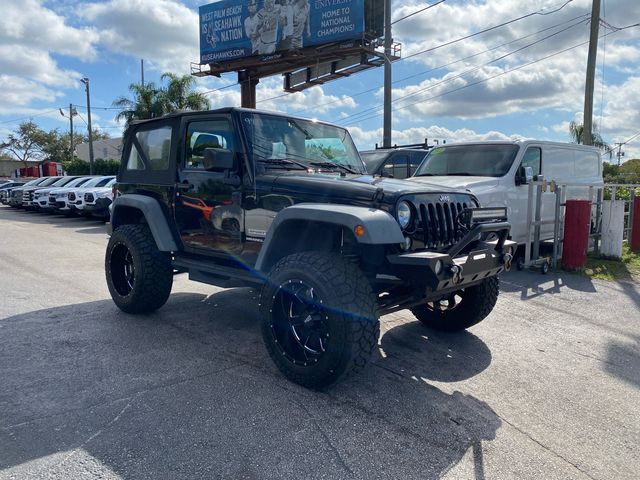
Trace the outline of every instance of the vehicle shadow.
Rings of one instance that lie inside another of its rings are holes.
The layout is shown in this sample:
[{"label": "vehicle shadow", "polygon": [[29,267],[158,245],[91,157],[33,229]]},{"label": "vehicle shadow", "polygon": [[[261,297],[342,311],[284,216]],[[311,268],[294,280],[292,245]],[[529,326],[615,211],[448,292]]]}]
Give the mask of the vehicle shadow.
[{"label": "vehicle shadow", "polygon": [[575,290],[587,293],[597,293],[596,288],[591,279],[567,272],[559,271],[550,273],[546,275],[533,271],[512,271],[505,274],[501,275],[501,280],[500,289],[506,292],[520,292],[520,296],[521,300],[530,300],[544,295],[555,294],[560,294],[563,289]]},{"label": "vehicle shadow", "polygon": [[307,390],[285,380],[274,367],[263,347],[257,314],[256,293],[250,289],[234,289],[206,295],[174,293],[166,306],[152,315],[132,316],[119,312],[110,300],[99,301],[25,313],[0,320],[4,335],[0,339],[0,446],[0,474],[22,478],[38,476],[77,477],[86,469],[99,476],[118,475],[124,478],[405,478],[436,479],[466,458],[477,478],[484,478],[482,442],[493,440],[502,422],[487,404],[461,392],[445,393],[428,381],[453,382],[472,377],[490,365],[491,353],[481,339],[468,332],[455,337],[430,331],[415,322],[390,328],[381,338],[381,348],[365,371],[321,393]]},{"label": "vehicle shadow", "polygon": [[640,355],[640,337],[636,336],[632,336],[632,340],[626,343],[610,341],[607,347],[607,361],[605,364],[605,370],[620,379],[634,386],[635,388],[640,389]]}]

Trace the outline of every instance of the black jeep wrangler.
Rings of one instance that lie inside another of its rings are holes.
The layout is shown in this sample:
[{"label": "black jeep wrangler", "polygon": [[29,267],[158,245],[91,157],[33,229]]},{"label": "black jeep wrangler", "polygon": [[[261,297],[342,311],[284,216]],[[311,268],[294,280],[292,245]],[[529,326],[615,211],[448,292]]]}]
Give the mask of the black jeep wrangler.
[{"label": "black jeep wrangler", "polygon": [[428,327],[447,330],[465,329],[483,320],[493,310],[498,294],[498,273],[510,268],[513,244],[506,239],[510,229],[504,209],[481,209],[471,193],[368,175],[347,130],[325,123],[254,110],[231,108],[213,111],[173,114],[157,119],[132,123],[127,134],[111,219],[111,235],[105,258],[107,284],[115,304],[126,313],[152,312],[168,301],[174,274],[188,273],[190,279],[222,287],[254,286],[261,289],[260,306],[263,338],[270,356],[286,377],[306,387],[320,388],[335,382],[345,374],[363,368],[378,341],[380,315],[408,308]]}]

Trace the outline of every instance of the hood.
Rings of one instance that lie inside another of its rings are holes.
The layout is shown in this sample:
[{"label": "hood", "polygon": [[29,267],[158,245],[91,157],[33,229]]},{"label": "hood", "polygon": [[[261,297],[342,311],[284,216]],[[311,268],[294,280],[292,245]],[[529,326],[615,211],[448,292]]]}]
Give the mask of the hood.
[{"label": "hood", "polygon": [[343,198],[349,201],[371,202],[376,199],[385,203],[394,203],[399,196],[408,195],[440,193],[460,193],[460,189],[454,189],[441,185],[418,182],[410,182],[384,177],[374,177],[370,175],[351,175],[341,176],[336,173],[328,173],[302,174],[298,172],[288,172],[273,176],[267,175],[261,177],[261,182],[268,182],[272,184],[270,190],[284,195],[332,198]]},{"label": "hood", "polygon": [[479,176],[451,176],[438,176],[410,177],[409,181],[423,185],[431,185],[435,184],[459,190],[467,190],[474,192],[479,189],[494,188],[499,185],[499,178],[495,177]]}]

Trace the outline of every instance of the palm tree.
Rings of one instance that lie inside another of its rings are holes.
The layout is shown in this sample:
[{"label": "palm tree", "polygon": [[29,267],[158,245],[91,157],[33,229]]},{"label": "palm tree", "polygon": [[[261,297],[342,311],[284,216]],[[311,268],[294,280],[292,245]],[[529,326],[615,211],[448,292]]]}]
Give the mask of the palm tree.
[{"label": "palm tree", "polygon": [[143,85],[135,83],[130,84],[129,89],[133,94],[133,99],[123,96],[118,98],[113,102],[113,106],[122,109],[117,115],[116,120],[125,120],[125,132],[128,128],[130,123],[134,120],[138,120],[154,118],[164,115],[166,113],[161,97],[161,90],[157,88],[152,81]]},{"label": "palm tree", "polygon": [[[582,144],[584,141],[584,128],[583,124],[578,124],[574,121],[571,121],[569,125],[569,132],[573,143]],[[604,141],[602,137],[597,130],[598,129],[597,124],[594,123],[592,135],[592,145],[602,150],[610,149],[610,146]]]},{"label": "palm tree", "polygon": [[209,100],[201,93],[193,91],[195,84],[195,78],[189,75],[180,75],[168,72],[161,76],[162,81],[168,80],[168,84],[161,92],[161,100],[166,111],[170,112],[182,110],[205,110],[210,108]]}]

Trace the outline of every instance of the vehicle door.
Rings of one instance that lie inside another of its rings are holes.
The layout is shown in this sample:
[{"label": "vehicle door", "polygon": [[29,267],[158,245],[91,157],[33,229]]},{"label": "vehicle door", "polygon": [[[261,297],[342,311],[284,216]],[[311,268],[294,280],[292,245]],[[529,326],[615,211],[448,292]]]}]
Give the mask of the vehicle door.
[{"label": "vehicle door", "polygon": [[[243,219],[241,199],[240,162],[238,152],[238,141],[234,132],[232,120],[229,115],[221,114],[217,116],[208,116],[206,120],[195,117],[184,117],[182,126],[181,145],[182,156],[179,171],[175,202],[175,217],[180,236],[186,250],[210,255],[229,254],[239,254],[242,250],[242,233]],[[228,169],[212,168],[207,158],[211,158],[209,154],[229,154],[233,155],[235,167]]]}]

